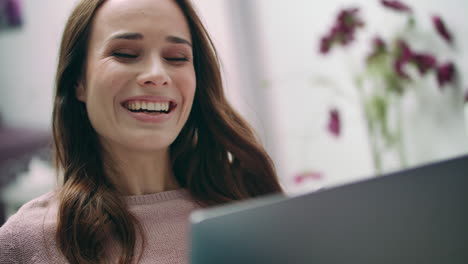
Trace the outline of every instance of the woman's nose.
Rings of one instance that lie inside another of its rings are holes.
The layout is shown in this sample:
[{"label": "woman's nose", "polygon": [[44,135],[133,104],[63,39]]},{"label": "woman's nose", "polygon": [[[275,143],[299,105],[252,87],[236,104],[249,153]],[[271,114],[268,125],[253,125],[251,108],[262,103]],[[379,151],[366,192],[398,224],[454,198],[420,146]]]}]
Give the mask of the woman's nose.
[{"label": "woman's nose", "polygon": [[159,59],[152,59],[145,63],[144,67],[142,71],[137,78],[138,84],[143,87],[147,86],[156,87],[161,87],[169,85],[170,81],[170,78],[164,66],[164,63]]}]

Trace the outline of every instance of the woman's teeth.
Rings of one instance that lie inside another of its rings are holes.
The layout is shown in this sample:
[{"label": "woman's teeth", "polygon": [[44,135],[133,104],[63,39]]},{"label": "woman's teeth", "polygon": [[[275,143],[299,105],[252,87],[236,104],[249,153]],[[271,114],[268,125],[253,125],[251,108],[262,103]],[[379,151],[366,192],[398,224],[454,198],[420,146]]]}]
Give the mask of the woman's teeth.
[{"label": "woman's teeth", "polygon": [[134,112],[145,112],[143,111],[150,112],[161,112],[168,113],[170,108],[170,102],[157,102],[137,101],[127,102],[126,107],[127,109]]}]

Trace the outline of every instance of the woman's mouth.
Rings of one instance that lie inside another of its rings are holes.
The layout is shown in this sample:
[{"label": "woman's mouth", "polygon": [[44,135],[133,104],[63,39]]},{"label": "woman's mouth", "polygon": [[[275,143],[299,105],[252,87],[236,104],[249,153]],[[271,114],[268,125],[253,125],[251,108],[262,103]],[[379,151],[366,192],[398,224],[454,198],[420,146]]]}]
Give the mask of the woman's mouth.
[{"label": "woman's mouth", "polygon": [[136,113],[142,113],[154,115],[165,114],[167,114],[174,110],[177,105],[173,102],[169,101],[161,102],[156,102],[140,100],[131,100],[133,101],[128,101],[123,103],[122,106],[131,112]]}]

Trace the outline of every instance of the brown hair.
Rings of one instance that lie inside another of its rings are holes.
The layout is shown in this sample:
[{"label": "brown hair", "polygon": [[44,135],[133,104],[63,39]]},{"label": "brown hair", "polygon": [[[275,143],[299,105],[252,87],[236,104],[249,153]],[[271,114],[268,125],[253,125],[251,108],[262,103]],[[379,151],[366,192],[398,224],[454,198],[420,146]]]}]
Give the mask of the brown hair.
[{"label": "brown hair", "polygon": [[[61,251],[70,263],[101,263],[104,259],[103,245],[107,238],[105,230],[111,230],[123,250],[120,259],[120,263],[130,263],[134,261],[134,251],[136,243],[136,230],[140,231],[144,242],[144,237],[139,223],[127,210],[116,189],[106,176],[106,171],[99,139],[88,118],[84,105],[75,98],[75,86],[83,79],[86,65],[86,55],[93,17],[105,0],[81,0],[72,13],[66,25],[61,43],[56,81],[56,89],[53,113],[53,127],[56,169],[63,174],[63,183],[59,194],[60,200],[56,238]],[[187,19],[192,36],[194,63],[197,87],[191,112],[187,122],[179,135],[170,148],[174,174],[179,185],[189,191],[196,202],[203,206],[217,205],[282,191],[271,160],[256,138],[252,130],[228,103],[224,95],[219,63],[216,51],[209,36],[189,1],[185,0],[175,0]]]}]

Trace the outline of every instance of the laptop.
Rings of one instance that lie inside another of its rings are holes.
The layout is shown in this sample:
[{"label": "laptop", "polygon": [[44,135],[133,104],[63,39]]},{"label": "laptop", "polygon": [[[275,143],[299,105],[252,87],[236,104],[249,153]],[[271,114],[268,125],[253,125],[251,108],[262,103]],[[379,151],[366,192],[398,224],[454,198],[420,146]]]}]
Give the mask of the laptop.
[{"label": "laptop", "polygon": [[419,263],[430,264],[468,264],[468,156],[463,156],[362,181],[294,197],[288,197],[281,195],[273,195],[228,205],[195,211],[190,215],[191,233],[191,242],[190,256],[191,264],[287,264],[335,263],[358,264],[370,263],[413,264]]}]

